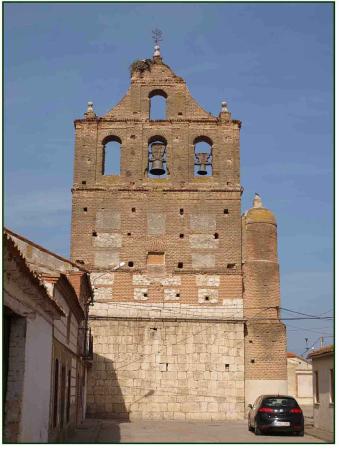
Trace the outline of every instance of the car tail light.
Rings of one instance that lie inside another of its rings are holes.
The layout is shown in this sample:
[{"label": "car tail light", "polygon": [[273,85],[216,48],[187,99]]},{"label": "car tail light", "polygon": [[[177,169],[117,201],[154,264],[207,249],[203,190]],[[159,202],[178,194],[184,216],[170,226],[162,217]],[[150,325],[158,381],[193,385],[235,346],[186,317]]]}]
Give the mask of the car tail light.
[{"label": "car tail light", "polygon": [[295,414],[301,414],[302,412],[303,411],[299,408],[294,408],[290,410],[290,413]]},{"label": "car tail light", "polygon": [[273,412],[273,409],[268,407],[263,407],[259,409],[258,412],[269,413]]}]

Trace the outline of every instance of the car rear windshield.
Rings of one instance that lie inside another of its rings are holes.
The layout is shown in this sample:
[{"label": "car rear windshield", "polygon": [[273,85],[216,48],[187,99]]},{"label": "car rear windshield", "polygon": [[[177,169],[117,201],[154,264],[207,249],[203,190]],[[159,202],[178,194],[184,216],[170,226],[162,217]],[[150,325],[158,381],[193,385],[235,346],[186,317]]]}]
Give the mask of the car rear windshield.
[{"label": "car rear windshield", "polygon": [[262,402],[262,406],[274,408],[285,407],[291,408],[295,407],[299,407],[295,399],[291,398],[287,398],[279,397],[280,398],[274,397],[270,397],[272,398],[264,398]]}]

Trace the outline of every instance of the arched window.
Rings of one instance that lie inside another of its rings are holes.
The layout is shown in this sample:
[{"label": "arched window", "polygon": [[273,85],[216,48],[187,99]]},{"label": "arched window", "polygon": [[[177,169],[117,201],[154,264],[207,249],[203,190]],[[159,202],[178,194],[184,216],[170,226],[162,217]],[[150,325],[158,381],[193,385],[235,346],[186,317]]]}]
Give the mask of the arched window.
[{"label": "arched window", "polygon": [[121,141],[119,137],[114,136],[110,136],[105,138],[103,142],[103,169],[102,171],[103,175],[120,175],[120,161],[121,145]]},{"label": "arched window", "polygon": [[213,143],[211,139],[205,136],[199,136],[193,141],[194,147],[194,176],[200,177],[203,176],[212,176],[213,171],[212,168],[212,149]]},{"label": "arched window", "polygon": [[166,139],[161,136],[154,136],[148,140],[148,167],[147,169],[149,178],[166,178],[168,174],[167,161],[167,143]]},{"label": "arched window", "polygon": [[160,90],[157,89],[150,92],[149,97],[149,119],[152,120],[166,120],[166,111],[167,107],[166,103],[167,95],[164,91]]}]

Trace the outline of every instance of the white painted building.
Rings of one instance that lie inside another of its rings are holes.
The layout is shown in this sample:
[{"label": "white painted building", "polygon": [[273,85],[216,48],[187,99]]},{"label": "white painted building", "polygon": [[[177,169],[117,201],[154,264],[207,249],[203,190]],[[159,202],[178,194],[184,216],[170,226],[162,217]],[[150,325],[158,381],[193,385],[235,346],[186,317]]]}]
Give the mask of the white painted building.
[{"label": "white painted building", "polygon": [[[5,230],[5,243],[10,252],[5,262],[5,291],[7,346],[8,373],[6,398],[5,439],[10,442],[61,442],[66,440],[69,432],[84,419],[86,411],[86,393],[87,369],[92,357],[90,345],[91,341],[90,331],[87,324],[88,305],[92,298],[92,290],[87,272],[73,263],[8,230]],[[28,283],[27,278],[38,286],[40,297],[23,283]],[[14,387],[13,377],[19,378]],[[24,269],[26,277],[21,276]]]}]

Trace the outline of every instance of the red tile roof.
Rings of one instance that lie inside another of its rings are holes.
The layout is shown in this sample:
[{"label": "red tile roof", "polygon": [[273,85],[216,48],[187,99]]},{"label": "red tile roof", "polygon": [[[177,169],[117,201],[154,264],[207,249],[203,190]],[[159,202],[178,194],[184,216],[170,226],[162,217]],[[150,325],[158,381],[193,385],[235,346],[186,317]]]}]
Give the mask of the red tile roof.
[{"label": "red tile roof", "polygon": [[332,354],[334,351],[334,345],[328,345],[330,346],[323,347],[313,351],[307,356],[310,358],[325,356],[327,354]]}]

